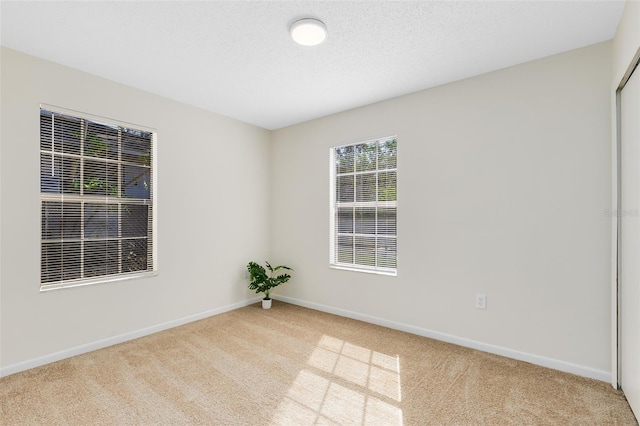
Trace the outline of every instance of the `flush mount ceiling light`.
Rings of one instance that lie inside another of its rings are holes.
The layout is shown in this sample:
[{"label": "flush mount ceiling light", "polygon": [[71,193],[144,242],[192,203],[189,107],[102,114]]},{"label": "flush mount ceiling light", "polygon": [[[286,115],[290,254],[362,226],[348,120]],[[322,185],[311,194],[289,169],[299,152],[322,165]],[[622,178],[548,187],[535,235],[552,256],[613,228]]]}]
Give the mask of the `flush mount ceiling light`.
[{"label": "flush mount ceiling light", "polygon": [[290,28],[290,33],[294,41],[299,44],[305,46],[313,46],[321,44],[325,39],[327,35],[327,32],[325,24],[319,20],[311,18],[304,18],[306,19],[301,19],[293,23]]}]

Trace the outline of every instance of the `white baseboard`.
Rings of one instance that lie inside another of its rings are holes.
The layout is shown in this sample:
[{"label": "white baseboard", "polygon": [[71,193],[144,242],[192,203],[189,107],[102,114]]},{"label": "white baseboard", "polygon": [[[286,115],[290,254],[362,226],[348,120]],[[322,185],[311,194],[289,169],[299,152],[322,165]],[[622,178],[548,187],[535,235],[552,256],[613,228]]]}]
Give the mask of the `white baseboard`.
[{"label": "white baseboard", "polygon": [[[306,301],[285,296],[276,296],[277,300],[341,316],[358,320],[417,335],[515,359],[573,374],[606,382],[611,382],[611,372],[596,369],[503,347],[451,335],[360,313]],[[257,297],[247,300],[202,312],[197,314],[93,342],[0,368],[0,378],[43,365],[131,340],[236,309],[259,302],[262,297]]]},{"label": "white baseboard", "polygon": [[275,299],[304,307],[366,322],[405,332],[478,350],[561,371],[606,382],[611,382],[611,372],[592,368],[507,348],[431,330],[351,311],[319,304],[285,296],[278,295]]},{"label": "white baseboard", "polygon": [[255,297],[250,299],[199,313],[142,329],[126,333],[68,349],[0,368],[0,378],[23,371],[68,358],[138,338],[202,319],[247,306],[261,300],[261,297]]}]

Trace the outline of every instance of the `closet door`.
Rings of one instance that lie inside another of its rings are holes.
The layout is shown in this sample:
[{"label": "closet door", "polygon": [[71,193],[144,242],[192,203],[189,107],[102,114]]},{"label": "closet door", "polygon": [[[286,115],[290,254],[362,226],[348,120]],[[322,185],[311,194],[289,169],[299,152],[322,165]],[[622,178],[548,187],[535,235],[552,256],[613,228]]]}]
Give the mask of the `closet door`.
[{"label": "closet door", "polygon": [[619,314],[619,333],[620,371],[619,382],[636,417],[640,419],[640,69],[636,69],[620,93],[620,207],[620,237]]}]

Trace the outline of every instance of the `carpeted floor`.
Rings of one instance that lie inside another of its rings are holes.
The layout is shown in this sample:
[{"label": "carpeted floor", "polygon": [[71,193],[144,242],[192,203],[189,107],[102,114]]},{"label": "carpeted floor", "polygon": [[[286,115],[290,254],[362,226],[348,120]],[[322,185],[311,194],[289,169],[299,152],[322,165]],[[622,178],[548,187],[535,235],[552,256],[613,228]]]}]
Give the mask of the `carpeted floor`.
[{"label": "carpeted floor", "polygon": [[608,384],[417,336],[275,301],[272,310],[263,310],[257,304],[166,331],[0,379],[0,425],[184,425],[188,424],[253,425],[370,424],[375,425],[487,425],[513,424],[636,425],[636,421],[623,395]]}]

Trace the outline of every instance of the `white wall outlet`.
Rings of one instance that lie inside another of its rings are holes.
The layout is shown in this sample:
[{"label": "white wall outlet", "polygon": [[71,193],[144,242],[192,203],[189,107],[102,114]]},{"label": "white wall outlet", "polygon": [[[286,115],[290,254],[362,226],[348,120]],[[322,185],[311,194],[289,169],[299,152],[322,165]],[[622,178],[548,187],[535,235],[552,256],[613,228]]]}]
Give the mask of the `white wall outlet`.
[{"label": "white wall outlet", "polygon": [[476,294],[475,303],[475,307],[478,309],[486,309],[487,307],[487,296],[484,294]]}]

